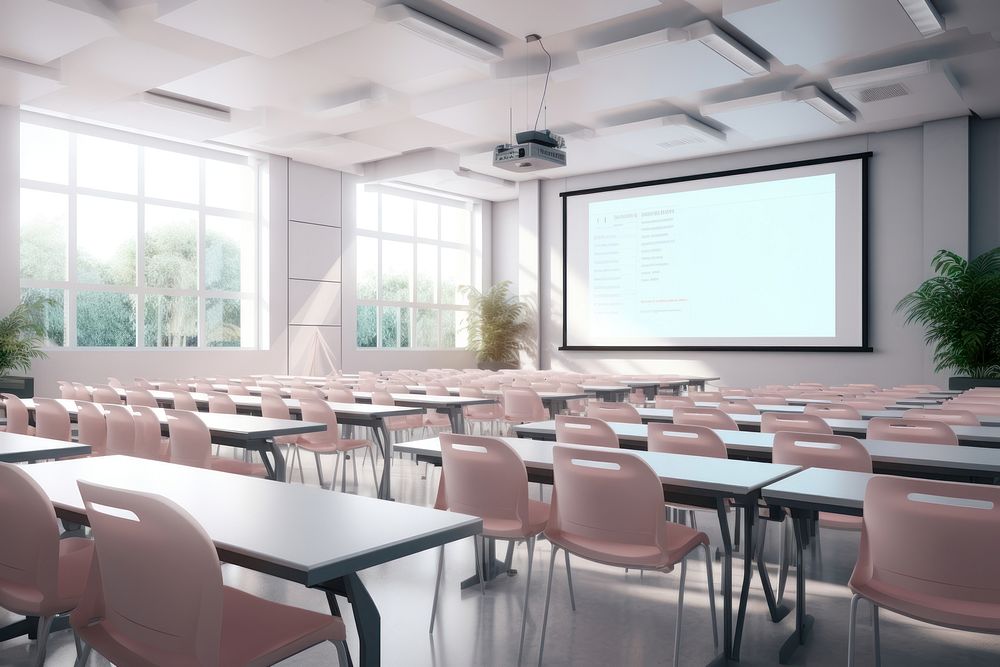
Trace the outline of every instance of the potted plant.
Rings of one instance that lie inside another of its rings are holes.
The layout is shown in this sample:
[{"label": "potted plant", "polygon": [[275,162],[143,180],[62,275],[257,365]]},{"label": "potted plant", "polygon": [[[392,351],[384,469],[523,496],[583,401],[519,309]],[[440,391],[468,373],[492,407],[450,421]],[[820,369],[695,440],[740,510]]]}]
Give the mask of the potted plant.
[{"label": "potted plant", "polygon": [[13,394],[23,398],[32,398],[34,385],[32,377],[14,376],[7,374],[15,371],[30,372],[32,360],[48,356],[40,349],[47,338],[42,321],[42,315],[44,308],[53,302],[43,297],[33,297],[25,300],[0,320],[0,392]]},{"label": "potted plant", "polygon": [[468,335],[468,349],[476,354],[479,368],[498,370],[502,368],[517,368],[519,364],[519,352],[524,349],[531,330],[527,317],[527,306],[510,293],[510,281],[502,281],[481,292],[470,286],[461,286],[461,291],[467,296],[470,308],[466,328]]},{"label": "potted plant", "polygon": [[950,369],[960,376],[950,378],[949,388],[962,390],[977,386],[1000,386],[1000,246],[980,255],[970,261],[950,251],[940,250],[932,261],[932,268],[937,275],[927,280],[898,303],[896,309],[906,312],[906,323],[917,323],[926,327],[925,342],[934,345],[935,371]]}]

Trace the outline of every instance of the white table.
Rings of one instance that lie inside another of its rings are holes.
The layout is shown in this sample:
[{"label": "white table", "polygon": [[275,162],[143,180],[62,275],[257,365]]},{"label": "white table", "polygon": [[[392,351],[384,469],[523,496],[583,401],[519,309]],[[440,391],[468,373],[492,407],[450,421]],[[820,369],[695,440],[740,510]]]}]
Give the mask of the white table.
[{"label": "white table", "polygon": [[[259,452],[269,478],[284,482],[286,473],[286,464],[283,453],[274,439],[279,436],[296,435],[327,430],[325,424],[240,415],[198,412],[196,413],[209,429],[213,443],[246,449]],[[76,402],[70,399],[55,399],[65,407],[72,420],[76,420],[78,409]],[[162,408],[152,408],[160,420],[162,435],[169,435],[168,420],[166,413]],[[24,402],[33,421],[35,404],[33,400],[28,399]],[[269,452],[273,458],[273,462],[267,455]]]},{"label": "white table", "polygon": [[[471,406],[495,404],[497,399],[486,397],[480,398],[474,397],[404,394],[393,393],[391,396],[396,406],[413,407],[440,412],[447,414],[454,433],[465,433],[465,428],[463,408]],[[372,392],[354,391],[353,393],[356,400],[362,403],[370,403],[372,399]]]},{"label": "white table", "polygon": [[470,516],[328,491],[312,486],[276,484],[243,476],[131,457],[113,456],[30,465],[25,469],[49,496],[60,518],[86,525],[87,519],[77,484],[79,479],[116,487],[163,495],[176,503],[198,520],[215,544],[221,560],[323,591],[334,615],[341,615],[336,596],[345,596],[351,605],[360,637],[360,666],[380,664],[380,621],[378,609],[357,573],[361,570],[481,533],[482,520]]},{"label": "white table", "polygon": [[9,463],[19,463],[78,456],[85,456],[91,454],[91,446],[74,442],[70,442],[0,431],[0,462]]},{"label": "white table", "polygon": [[[744,571],[735,629],[732,622],[732,563],[733,547],[728,527],[727,498],[744,508],[745,544],[753,544],[753,530],[756,519],[760,489],[799,470],[794,466],[645,452],[634,452],[650,465],[659,477],[667,500],[717,509],[725,551],[723,574],[724,622],[724,658],[738,661],[752,573],[751,549],[744,549]],[[503,438],[521,457],[528,472],[529,480],[551,484],[553,463],[552,443],[518,438]],[[397,449],[438,464],[442,458],[438,437],[398,444]],[[758,566],[765,595],[773,619],[779,619],[787,612],[778,608],[761,560]],[[491,553],[485,562],[494,577],[499,569]],[[585,452],[594,448],[582,447]]]}]

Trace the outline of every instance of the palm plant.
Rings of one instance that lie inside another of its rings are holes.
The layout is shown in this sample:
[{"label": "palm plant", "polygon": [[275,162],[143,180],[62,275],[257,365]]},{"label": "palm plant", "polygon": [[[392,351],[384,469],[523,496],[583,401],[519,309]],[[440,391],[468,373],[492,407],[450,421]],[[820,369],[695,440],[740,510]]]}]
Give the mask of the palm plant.
[{"label": "palm plant", "polygon": [[470,286],[463,286],[459,289],[467,296],[470,308],[466,326],[468,334],[468,349],[476,354],[479,363],[497,365],[518,364],[518,352],[526,348],[526,342],[530,332],[530,327],[527,317],[527,306],[510,293],[511,282],[502,281],[481,292]]},{"label": "palm plant", "polygon": [[926,327],[925,343],[934,345],[934,359],[937,371],[948,369],[973,378],[1000,378],[1000,246],[980,255],[970,261],[950,251],[942,250],[936,254],[931,264],[936,276],[927,280],[897,304],[896,311],[906,311],[906,324],[917,323]]},{"label": "palm plant", "polygon": [[0,320],[0,377],[12,371],[29,372],[33,359],[44,358],[48,356],[40,349],[47,338],[41,319],[44,308],[51,304],[51,300],[43,297],[33,297],[27,299],[17,306],[5,317]]}]

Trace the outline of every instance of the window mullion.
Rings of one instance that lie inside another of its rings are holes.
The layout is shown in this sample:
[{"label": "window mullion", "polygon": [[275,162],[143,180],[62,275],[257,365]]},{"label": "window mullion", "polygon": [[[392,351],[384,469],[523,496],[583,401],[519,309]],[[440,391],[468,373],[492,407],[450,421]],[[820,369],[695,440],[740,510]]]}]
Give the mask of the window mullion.
[{"label": "window mullion", "polygon": [[138,154],[138,179],[136,256],[136,278],[135,282],[136,304],[136,348],[145,348],[145,319],[146,297],[145,262],[145,214],[146,210],[145,189],[145,149],[140,147]]},{"label": "window mullion", "polygon": [[206,322],[206,300],[203,295],[207,289],[206,280],[206,165],[205,159],[199,159],[199,203],[196,258],[198,269],[198,278],[196,288],[198,297],[196,301],[197,317],[196,327],[197,343],[196,347],[207,347]]},{"label": "window mullion", "polygon": [[[67,269],[66,277],[69,285],[75,286],[77,277],[76,272],[77,219],[76,170],[77,155],[76,146],[76,134],[69,133],[68,190]],[[76,289],[67,289],[64,297],[65,301],[64,310],[64,347],[77,347]]]}]

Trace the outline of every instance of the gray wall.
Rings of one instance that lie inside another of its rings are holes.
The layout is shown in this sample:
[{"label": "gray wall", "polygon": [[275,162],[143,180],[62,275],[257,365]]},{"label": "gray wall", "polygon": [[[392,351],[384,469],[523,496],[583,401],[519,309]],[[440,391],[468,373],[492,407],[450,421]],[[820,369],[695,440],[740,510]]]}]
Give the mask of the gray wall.
[{"label": "gray wall", "polygon": [[1000,119],[983,120],[975,119],[971,122],[970,143],[970,255],[975,256],[1000,245]]}]

